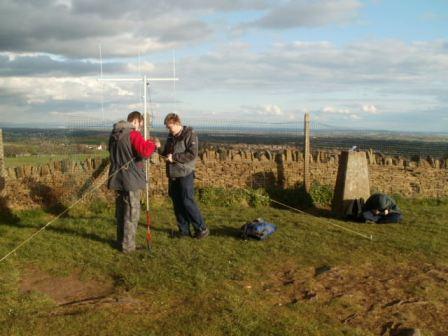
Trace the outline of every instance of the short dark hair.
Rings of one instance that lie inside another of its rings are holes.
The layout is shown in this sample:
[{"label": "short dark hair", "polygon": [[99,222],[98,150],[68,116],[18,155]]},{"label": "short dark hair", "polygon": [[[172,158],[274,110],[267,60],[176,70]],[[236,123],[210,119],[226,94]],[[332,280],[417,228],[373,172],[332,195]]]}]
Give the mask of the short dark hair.
[{"label": "short dark hair", "polygon": [[128,122],[132,122],[136,119],[140,120],[138,121],[142,121],[144,120],[143,116],[140,112],[136,111],[131,112],[128,116],[127,119]]},{"label": "short dark hair", "polygon": [[164,125],[167,125],[169,123],[181,124],[181,121],[179,116],[175,113],[168,113],[164,120]]}]

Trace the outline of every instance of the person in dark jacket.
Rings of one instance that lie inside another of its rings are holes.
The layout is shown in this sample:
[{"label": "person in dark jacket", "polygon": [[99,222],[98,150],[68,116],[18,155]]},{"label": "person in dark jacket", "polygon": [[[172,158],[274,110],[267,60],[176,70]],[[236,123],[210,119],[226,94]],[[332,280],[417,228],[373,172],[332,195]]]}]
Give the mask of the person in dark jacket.
[{"label": "person in dark jacket", "polygon": [[170,112],[165,118],[164,123],[169,132],[165,146],[161,154],[166,158],[166,170],[169,181],[169,194],[172,200],[177,223],[179,230],[178,235],[181,237],[191,236],[190,228],[190,224],[193,226],[195,238],[201,239],[209,236],[209,230],[198,207],[194,197],[195,162],[198,155],[198,137],[191,127],[183,126],[178,115]]},{"label": "person in dark jacket", "polygon": [[364,220],[367,222],[372,222],[380,224],[391,223],[397,223],[401,221],[403,217],[399,208],[396,203],[394,199],[389,196],[381,193],[377,193],[370,196],[365,203],[363,207],[363,211],[362,215]]},{"label": "person in dark jacket", "polygon": [[127,121],[120,121],[114,125],[109,141],[110,164],[108,188],[116,191],[116,205],[117,243],[122,252],[127,253],[134,251],[136,249],[135,240],[136,231],[140,217],[140,203],[142,192],[146,185],[146,181],[144,159],[149,158],[156,148],[160,147],[160,142],[156,139],[155,141],[145,140],[139,130],[143,127],[143,115],[139,111],[134,111],[128,115]]}]

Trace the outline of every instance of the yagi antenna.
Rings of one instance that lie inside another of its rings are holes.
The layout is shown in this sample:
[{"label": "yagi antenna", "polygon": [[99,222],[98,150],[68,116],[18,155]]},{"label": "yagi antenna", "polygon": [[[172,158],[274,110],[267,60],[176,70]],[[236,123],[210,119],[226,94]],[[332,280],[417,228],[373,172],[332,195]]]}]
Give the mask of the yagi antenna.
[{"label": "yagi antenna", "polygon": [[[140,49],[138,51],[138,72],[139,76],[142,76],[141,67],[141,56],[140,58],[141,54]],[[141,101],[143,101],[143,91],[142,93],[141,88],[140,86],[139,92],[139,96]]]},{"label": "yagi antenna", "polygon": [[[177,110],[176,92],[176,81],[173,81],[173,93],[174,109]],[[173,50],[173,77],[176,78],[176,71],[175,54],[175,50]],[[173,111],[176,112],[178,111]]]},{"label": "yagi antenna", "polygon": [[102,58],[102,51],[101,44],[99,44],[99,48],[100,64],[100,78],[104,77],[103,76]]},{"label": "yagi antenna", "polygon": [[[99,81],[106,82],[106,81],[119,82],[141,82],[143,91],[143,98],[144,116],[147,121],[147,88],[151,82],[160,81],[171,81],[175,82],[179,80],[179,78],[174,76],[172,77],[150,77],[145,74],[141,78],[133,77],[128,77],[130,78],[122,77],[104,78],[102,70],[102,61],[101,48],[100,51],[100,62],[101,68]],[[146,128],[147,123],[145,121],[145,125],[144,134],[146,140],[149,136],[147,126]]]},{"label": "yagi antenna", "polygon": [[[103,78],[101,69],[101,75],[99,81],[129,82],[142,82],[143,96],[144,118],[144,135],[145,141],[149,136],[148,124],[147,101],[148,97],[147,92],[147,88],[152,81],[172,81],[174,82],[180,80],[176,77],[166,77],[168,78],[160,77],[152,78],[147,76],[146,74],[139,78],[115,78]],[[149,188],[148,184],[149,178],[149,161],[145,159],[145,175],[147,183],[146,184],[146,208],[147,218],[149,218]],[[149,223],[148,225],[148,231],[149,229]]]},{"label": "yagi antenna", "polygon": [[140,50],[139,48],[138,55],[138,70],[140,76],[141,74],[141,56],[140,58],[141,54]]},{"label": "yagi antenna", "polygon": [[[101,105],[102,121],[104,124],[104,83],[101,83]],[[102,51],[101,44],[99,44],[99,48],[100,64],[100,78],[104,77],[103,76],[102,56]]]}]

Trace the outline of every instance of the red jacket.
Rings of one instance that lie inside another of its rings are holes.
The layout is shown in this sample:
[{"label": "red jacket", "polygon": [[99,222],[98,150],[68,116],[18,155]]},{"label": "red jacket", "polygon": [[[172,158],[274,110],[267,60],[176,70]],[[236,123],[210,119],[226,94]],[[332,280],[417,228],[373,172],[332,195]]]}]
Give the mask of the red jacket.
[{"label": "red jacket", "polygon": [[155,143],[150,140],[144,140],[144,138],[139,131],[133,130],[130,133],[130,141],[133,148],[141,158],[149,158],[156,148]]}]

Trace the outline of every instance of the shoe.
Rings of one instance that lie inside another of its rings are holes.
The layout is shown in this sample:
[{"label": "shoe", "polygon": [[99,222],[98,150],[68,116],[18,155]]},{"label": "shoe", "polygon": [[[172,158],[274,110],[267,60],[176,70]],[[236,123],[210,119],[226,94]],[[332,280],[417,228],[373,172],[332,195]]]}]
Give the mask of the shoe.
[{"label": "shoe", "polygon": [[208,228],[206,227],[205,229],[196,233],[195,236],[196,239],[202,239],[208,237],[210,232]]}]

